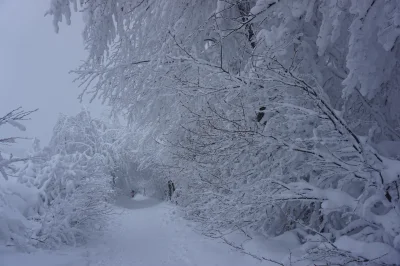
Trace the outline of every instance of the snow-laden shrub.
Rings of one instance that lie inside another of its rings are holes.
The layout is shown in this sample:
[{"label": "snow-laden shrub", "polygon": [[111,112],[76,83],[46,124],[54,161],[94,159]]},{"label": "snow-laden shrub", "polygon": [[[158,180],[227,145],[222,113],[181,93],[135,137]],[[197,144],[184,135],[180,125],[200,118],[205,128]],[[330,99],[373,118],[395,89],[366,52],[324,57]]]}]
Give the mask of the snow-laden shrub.
[{"label": "snow-laden shrub", "polygon": [[[47,147],[40,149],[39,142],[35,140],[27,158],[20,160],[9,155],[9,159],[0,158],[0,169],[4,175],[0,192],[0,239],[8,245],[13,245],[21,248],[38,247],[55,248],[60,245],[78,245],[83,243],[96,232],[103,228],[110,213],[109,203],[114,191],[116,180],[123,180],[127,177],[128,153],[128,148],[122,144],[125,140],[125,132],[116,127],[111,128],[99,120],[92,119],[87,111],[83,111],[77,115],[70,117],[62,115],[55,126],[52,139]],[[12,171],[12,175],[7,174]]]},{"label": "snow-laden shrub", "polygon": [[34,236],[39,246],[54,247],[62,244],[75,245],[83,243],[94,231],[98,230],[104,226],[110,213],[110,208],[108,204],[113,193],[112,189],[116,176],[116,170],[120,164],[118,150],[121,139],[117,130],[108,128],[99,120],[92,119],[87,111],[83,111],[75,116],[61,116],[54,128],[53,136],[48,146],[35,154],[35,171],[26,169],[20,173],[26,176],[30,171],[36,187],[40,193],[43,208],[39,220],[41,226],[35,231]]},{"label": "snow-laden shrub", "polygon": [[35,232],[35,237],[38,241],[38,245],[54,248],[58,245],[64,244],[75,245],[83,243],[95,231],[100,229],[107,220],[107,216],[110,211],[107,201],[111,193],[111,176],[107,174],[103,167],[103,161],[95,155],[93,158],[80,153],[75,153],[71,154],[58,154],[51,157],[45,164],[41,166],[41,170],[36,177],[36,183],[42,184],[39,188],[41,192],[43,203],[43,214],[40,218],[41,227]]},{"label": "snow-laden shrub", "polygon": [[15,193],[18,192],[7,187],[7,182],[0,181],[0,245],[15,246],[19,249],[26,250],[30,248],[34,242],[31,238],[31,233],[32,227],[38,225],[28,219],[29,216],[27,212],[34,205],[39,202],[32,199],[33,201],[28,202],[23,198],[25,197]]}]

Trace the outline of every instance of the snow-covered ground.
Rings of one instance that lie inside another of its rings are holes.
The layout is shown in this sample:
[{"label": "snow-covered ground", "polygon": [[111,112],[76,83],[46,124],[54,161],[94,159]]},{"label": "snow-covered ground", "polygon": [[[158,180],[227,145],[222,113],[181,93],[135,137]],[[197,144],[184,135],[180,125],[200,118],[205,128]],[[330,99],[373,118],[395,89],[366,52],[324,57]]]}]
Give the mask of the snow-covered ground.
[{"label": "snow-covered ground", "polygon": [[[7,266],[122,266],[154,266],[193,266],[198,265],[217,266],[230,265],[228,266],[277,265],[266,261],[261,262],[225,244],[220,240],[207,238],[195,232],[187,221],[181,218],[176,212],[176,207],[167,203],[161,203],[154,199],[148,198],[138,194],[134,200],[122,197],[118,199],[114,214],[111,219],[109,228],[106,232],[83,247],[72,249],[64,249],[60,251],[42,251],[30,254],[14,252],[8,249],[0,249],[0,266]],[[284,256],[276,245],[272,250],[275,258]]]}]

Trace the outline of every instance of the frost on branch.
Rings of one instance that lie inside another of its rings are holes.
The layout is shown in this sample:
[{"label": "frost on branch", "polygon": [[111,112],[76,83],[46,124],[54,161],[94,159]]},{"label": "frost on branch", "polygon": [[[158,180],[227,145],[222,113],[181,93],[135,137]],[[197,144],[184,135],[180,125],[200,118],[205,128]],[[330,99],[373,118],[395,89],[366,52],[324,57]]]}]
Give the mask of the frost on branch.
[{"label": "frost on branch", "polygon": [[[4,145],[12,145],[19,137],[5,137],[0,139],[0,173],[3,178],[0,178],[0,243],[3,242],[7,245],[15,245],[22,249],[26,249],[29,245],[29,229],[30,223],[24,215],[24,213],[31,211],[30,207],[25,208],[27,202],[31,201],[30,204],[34,205],[36,201],[32,195],[30,190],[25,188],[19,184],[10,179],[10,176],[16,175],[20,164],[28,160],[28,158],[19,158],[15,157],[11,154],[7,154],[3,151]],[[29,116],[35,111],[25,111],[20,108],[16,108],[0,118],[0,130],[6,123],[16,127],[21,130],[25,130],[25,127],[19,122],[29,119]]]},{"label": "frost on branch", "polygon": [[[25,131],[25,127],[19,122],[22,121],[27,120],[29,115],[37,110],[29,111],[23,111],[20,107],[11,111],[2,117],[0,117],[0,127],[4,126],[4,124],[9,124],[17,128],[22,131]],[[14,158],[12,154],[8,155],[3,154],[0,148],[0,172],[4,179],[8,180],[8,176],[7,172],[12,171],[10,172],[15,172],[13,164],[17,162],[25,161],[27,159],[21,158]],[[5,145],[14,143],[19,137],[5,137],[0,139],[0,145]]]}]

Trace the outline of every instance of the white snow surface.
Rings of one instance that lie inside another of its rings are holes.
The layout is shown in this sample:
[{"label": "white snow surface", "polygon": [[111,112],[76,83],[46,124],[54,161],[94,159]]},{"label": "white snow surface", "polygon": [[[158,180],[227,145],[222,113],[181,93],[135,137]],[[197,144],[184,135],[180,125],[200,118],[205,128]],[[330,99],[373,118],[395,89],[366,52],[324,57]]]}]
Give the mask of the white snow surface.
[{"label": "white snow surface", "polygon": [[[257,260],[234,249],[220,240],[208,238],[194,231],[191,224],[182,218],[177,212],[176,206],[140,195],[136,195],[135,198],[121,197],[116,202],[115,212],[112,216],[107,230],[83,247],[75,248],[67,248],[57,251],[39,251],[31,253],[22,253],[0,246],[0,266],[7,266],[113,266],[154,266],[193,266],[198,265],[217,266],[230,265],[228,266],[276,265],[270,262]],[[274,255],[282,258],[285,254],[278,254],[275,246]]]}]

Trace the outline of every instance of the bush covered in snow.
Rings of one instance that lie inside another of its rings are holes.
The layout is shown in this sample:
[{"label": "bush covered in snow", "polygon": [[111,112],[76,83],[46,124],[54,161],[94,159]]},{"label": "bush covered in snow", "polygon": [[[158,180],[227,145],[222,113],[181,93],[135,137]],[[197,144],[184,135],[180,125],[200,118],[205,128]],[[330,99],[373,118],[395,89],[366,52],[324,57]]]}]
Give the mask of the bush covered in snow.
[{"label": "bush covered in snow", "polygon": [[[11,158],[0,161],[1,169],[7,176],[1,181],[0,206],[0,239],[9,245],[14,245],[20,248],[27,248],[35,246],[54,248],[60,245],[77,245],[86,241],[94,231],[98,230],[104,226],[110,211],[109,204],[113,191],[113,187],[118,179],[127,178],[123,174],[126,170],[121,158],[126,155],[126,147],[121,143],[125,140],[123,130],[112,128],[99,120],[93,119],[87,111],[82,111],[78,115],[70,117],[61,115],[54,129],[52,139],[47,147],[41,150],[36,139],[27,158],[21,159]],[[10,170],[13,170],[13,176],[7,174]],[[14,163],[19,161],[19,166]],[[12,169],[9,164],[14,164]]]}]

